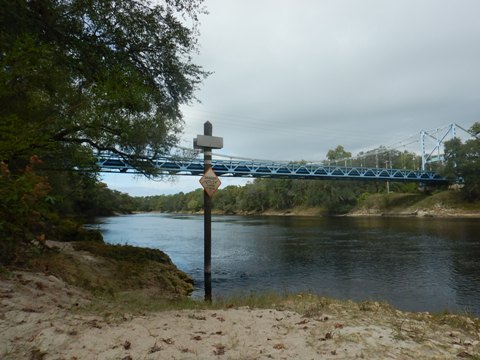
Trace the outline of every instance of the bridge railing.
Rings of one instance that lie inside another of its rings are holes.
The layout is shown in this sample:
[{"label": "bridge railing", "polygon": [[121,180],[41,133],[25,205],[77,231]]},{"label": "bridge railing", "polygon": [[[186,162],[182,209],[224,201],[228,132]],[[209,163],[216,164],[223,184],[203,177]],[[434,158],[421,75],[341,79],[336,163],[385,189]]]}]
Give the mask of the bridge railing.
[{"label": "bridge railing", "polygon": [[[442,184],[447,183],[446,179],[433,171],[397,169],[361,167],[353,166],[336,166],[321,164],[247,160],[240,160],[229,159],[225,160],[212,160],[212,168],[218,176],[231,177],[260,178],[278,178],[324,180],[363,180],[409,182],[418,182]],[[204,170],[203,161],[198,159],[185,159],[165,157],[153,160],[153,164],[158,170],[160,175],[202,175]],[[133,173],[138,172],[119,156],[112,154],[98,154],[98,167],[105,172],[126,172]]]}]

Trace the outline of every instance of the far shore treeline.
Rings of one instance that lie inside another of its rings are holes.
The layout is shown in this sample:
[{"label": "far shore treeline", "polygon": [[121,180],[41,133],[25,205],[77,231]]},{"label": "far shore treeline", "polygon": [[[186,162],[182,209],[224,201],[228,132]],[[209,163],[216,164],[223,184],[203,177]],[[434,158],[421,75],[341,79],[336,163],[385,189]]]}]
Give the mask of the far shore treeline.
[{"label": "far shore treeline", "polygon": [[[218,213],[227,214],[248,214],[263,213],[269,210],[276,211],[285,211],[294,208],[318,208],[319,213],[330,214],[340,214],[348,212],[362,199],[373,193],[380,193],[385,192],[385,183],[372,182],[368,183],[349,181],[343,182],[281,179],[257,179],[243,186],[228,186],[217,191],[213,200],[213,210]],[[135,199],[136,206],[139,211],[181,212],[189,212],[193,213],[203,211],[203,188],[187,193],[180,193],[169,195],[149,196]],[[390,185],[391,191],[408,192],[417,192],[416,184],[405,184],[395,183]]]}]

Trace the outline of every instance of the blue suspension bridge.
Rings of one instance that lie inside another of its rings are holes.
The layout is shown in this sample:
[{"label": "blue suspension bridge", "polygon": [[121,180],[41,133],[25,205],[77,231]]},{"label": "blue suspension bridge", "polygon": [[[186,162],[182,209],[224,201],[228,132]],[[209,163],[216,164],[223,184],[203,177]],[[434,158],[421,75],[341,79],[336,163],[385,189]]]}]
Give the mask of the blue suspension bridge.
[{"label": "blue suspension bridge", "polygon": [[[440,185],[448,183],[447,179],[435,172],[426,170],[427,164],[444,161],[441,149],[444,141],[456,136],[457,128],[467,131],[455,124],[451,124],[447,127],[430,131],[421,131],[420,136],[420,148],[421,166],[418,170],[374,167],[356,166],[348,166],[346,159],[341,159],[336,163],[344,161],[345,166],[331,165],[325,162],[297,162],[259,160],[229,157],[222,160],[212,160],[212,168],[218,176],[225,177],[298,179],[327,180],[358,180],[404,182],[416,182],[428,185]],[[204,174],[204,161],[198,158],[198,152],[183,148],[184,152],[190,150],[190,155],[172,155],[155,158],[152,163],[157,169],[160,175],[183,175],[198,176]],[[97,156],[100,171],[107,172],[138,173],[137,169],[129,164],[127,160],[116,154],[109,152],[99,152]],[[427,141],[433,141],[433,150],[427,151]]]}]

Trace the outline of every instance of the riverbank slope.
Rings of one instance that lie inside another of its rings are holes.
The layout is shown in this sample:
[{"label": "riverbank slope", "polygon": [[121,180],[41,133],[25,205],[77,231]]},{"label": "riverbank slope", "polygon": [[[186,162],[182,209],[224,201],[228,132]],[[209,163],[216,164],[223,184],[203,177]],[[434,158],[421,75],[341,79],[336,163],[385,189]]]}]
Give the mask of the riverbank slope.
[{"label": "riverbank slope", "polygon": [[370,216],[374,215],[379,216],[401,216],[454,217],[480,217],[480,201],[466,201],[458,191],[442,191],[431,195],[407,193],[373,194],[366,196],[359,200],[357,206],[347,214],[351,216],[362,216],[366,215]]},{"label": "riverbank slope", "polygon": [[[0,358],[8,360],[15,359],[47,360],[68,359],[221,359],[278,359],[287,358],[358,359],[444,359],[461,358],[480,359],[480,319],[470,316],[403,312],[383,303],[342,301],[306,294],[250,296],[231,299],[218,299],[212,304],[188,299],[173,288],[168,291],[148,286],[119,290],[114,284],[120,276],[116,272],[106,273],[112,282],[111,293],[103,292],[87,283],[74,286],[45,268],[44,272],[11,271],[0,273]],[[67,245],[58,250],[73,259],[80,258],[90,264],[92,279],[105,259],[97,253]],[[148,285],[143,274],[138,281]],[[136,274],[131,274],[130,283]]]},{"label": "riverbank slope", "polygon": [[349,216],[374,216],[427,217],[469,217],[480,218],[480,201],[466,201],[459,192],[449,190],[432,194],[414,193],[396,193],[364,194],[358,201],[357,205],[347,213],[340,214],[325,208],[317,207],[298,207],[280,210],[270,209],[260,212],[241,213],[237,215],[256,215],[279,216],[330,216],[334,215]]}]

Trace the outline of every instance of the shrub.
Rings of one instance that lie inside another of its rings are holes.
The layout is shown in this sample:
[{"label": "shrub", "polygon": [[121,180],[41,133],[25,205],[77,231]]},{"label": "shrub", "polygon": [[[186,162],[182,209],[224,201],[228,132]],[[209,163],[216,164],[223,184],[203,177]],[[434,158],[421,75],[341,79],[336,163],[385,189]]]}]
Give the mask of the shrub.
[{"label": "shrub", "polygon": [[34,166],[42,162],[36,156],[32,156],[29,163],[22,172],[15,174],[11,173],[7,164],[0,162],[0,264],[7,265],[19,261],[28,245],[36,240],[40,243],[45,242],[45,236],[46,222],[49,210],[48,201],[48,194],[50,191],[50,186],[46,178],[35,173]]}]

